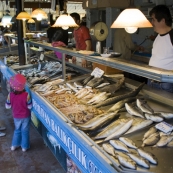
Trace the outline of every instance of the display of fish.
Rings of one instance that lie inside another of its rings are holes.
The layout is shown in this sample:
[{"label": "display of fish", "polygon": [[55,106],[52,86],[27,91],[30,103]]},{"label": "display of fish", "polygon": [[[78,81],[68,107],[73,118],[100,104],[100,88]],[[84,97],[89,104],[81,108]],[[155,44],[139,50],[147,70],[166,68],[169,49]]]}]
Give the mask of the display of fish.
[{"label": "display of fish", "polygon": [[136,131],[148,126],[152,124],[154,122],[151,120],[143,120],[143,121],[136,124],[131,127],[125,134],[128,134]]},{"label": "display of fish", "polygon": [[160,122],[164,120],[163,117],[157,116],[159,115],[154,115],[146,113],[145,114],[146,119],[152,120],[154,122]]},{"label": "display of fish", "polygon": [[137,116],[137,117],[144,118],[143,113],[144,112],[141,112],[137,107],[133,107],[129,105],[131,104],[125,103],[125,107],[127,111],[130,115]]},{"label": "display of fish", "polygon": [[86,103],[88,104],[92,104],[90,105],[96,104],[107,99],[111,94],[111,93],[102,92],[97,94],[95,95],[97,96],[95,96]]},{"label": "display of fish", "polygon": [[106,143],[102,144],[103,149],[108,153],[113,156],[115,156],[115,151],[112,145],[108,144],[109,143]]},{"label": "display of fish", "polygon": [[121,155],[117,155],[118,160],[121,165],[127,168],[134,169],[136,169],[136,163],[134,161],[129,158],[120,156]]},{"label": "display of fish", "polygon": [[136,98],[134,97],[131,97],[124,99],[118,102],[111,107],[107,112],[111,112],[116,111],[124,107],[125,105],[125,103],[130,103],[136,100]]},{"label": "display of fish", "polygon": [[128,156],[139,165],[145,168],[148,168],[149,170],[150,166],[149,162],[145,159],[137,155],[129,153],[127,153]]},{"label": "display of fish", "polygon": [[125,144],[120,141],[116,140],[110,140],[109,142],[115,149],[122,150],[126,152],[129,152],[128,148]]},{"label": "display of fish", "polygon": [[101,88],[101,89],[98,90],[101,92],[106,92],[113,93],[120,89],[121,87],[124,83],[124,77],[122,78],[115,83],[113,84],[111,84]]},{"label": "display of fish", "polygon": [[140,91],[145,84],[146,83],[143,83],[141,84],[134,90],[126,94],[121,95],[112,97],[108,99],[107,99],[104,101],[100,103],[95,106],[97,108],[103,106],[110,105],[114,103],[114,104],[119,101],[126,98],[131,97],[135,97]]},{"label": "display of fish", "polygon": [[153,164],[157,164],[158,163],[157,160],[153,154],[152,156],[152,154],[145,151],[141,149],[137,149],[138,152],[140,156],[144,158]]},{"label": "display of fish", "polygon": [[144,135],[143,139],[141,140],[144,140],[157,131],[157,130],[155,127],[151,127]]},{"label": "display of fish", "polygon": [[89,76],[81,82],[83,83],[81,84],[85,85],[91,80],[95,77],[93,76],[89,75],[91,76]]},{"label": "display of fish", "polygon": [[98,139],[100,139],[105,138],[109,136],[114,133],[125,124],[128,120],[129,119],[119,119],[115,121],[109,125],[102,131],[93,138]]},{"label": "display of fish", "polygon": [[159,147],[163,147],[167,145],[167,144],[173,140],[173,136],[171,135],[165,135],[161,136],[161,137],[159,141],[158,141],[154,147],[157,147],[155,146]]},{"label": "display of fish", "polygon": [[137,105],[140,110],[141,108],[141,111],[149,114],[153,114],[154,112],[154,110],[148,105],[146,101],[141,99],[137,99],[136,102]]},{"label": "display of fish", "polygon": [[108,136],[105,140],[105,141],[109,141],[107,140],[118,138],[128,130],[131,126],[133,122],[133,119],[132,119],[128,121],[124,124],[124,125],[112,134]]},{"label": "display of fish", "polygon": [[110,113],[105,113],[97,116],[93,118],[87,122],[83,124],[76,124],[76,127],[77,125],[80,129],[85,130],[93,130],[99,128],[97,127],[101,127],[112,120],[112,119],[116,117],[118,118],[119,116],[120,115],[116,113],[118,112],[112,112]]},{"label": "display of fish", "polygon": [[89,81],[86,85],[90,87],[94,88],[101,84],[104,80],[104,78],[93,78],[93,79]]},{"label": "display of fish", "polygon": [[137,147],[134,142],[130,139],[124,137],[120,137],[119,140],[125,144],[127,146],[134,149],[137,149]]},{"label": "display of fish", "polygon": [[146,146],[147,144],[147,146],[150,145],[154,145],[159,141],[160,137],[160,136],[159,132],[155,132],[157,133],[152,134],[147,138],[144,140],[143,141],[142,147]]}]

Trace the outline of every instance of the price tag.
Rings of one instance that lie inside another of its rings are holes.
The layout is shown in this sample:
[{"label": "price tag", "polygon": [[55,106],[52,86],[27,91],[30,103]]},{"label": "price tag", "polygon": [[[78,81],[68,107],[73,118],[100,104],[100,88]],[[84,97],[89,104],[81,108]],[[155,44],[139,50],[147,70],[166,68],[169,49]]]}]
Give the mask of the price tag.
[{"label": "price tag", "polygon": [[165,133],[171,132],[173,130],[173,126],[163,121],[163,122],[160,123],[155,126],[155,127]]},{"label": "price tag", "polygon": [[40,72],[41,68],[41,63],[38,63],[38,69]]},{"label": "price tag", "polygon": [[104,71],[100,69],[97,67],[96,67],[91,74],[91,76],[95,76],[93,77],[98,78],[102,77],[102,76],[104,73]]},{"label": "price tag", "polygon": [[44,58],[44,54],[42,52],[39,59],[40,59],[42,62]]}]

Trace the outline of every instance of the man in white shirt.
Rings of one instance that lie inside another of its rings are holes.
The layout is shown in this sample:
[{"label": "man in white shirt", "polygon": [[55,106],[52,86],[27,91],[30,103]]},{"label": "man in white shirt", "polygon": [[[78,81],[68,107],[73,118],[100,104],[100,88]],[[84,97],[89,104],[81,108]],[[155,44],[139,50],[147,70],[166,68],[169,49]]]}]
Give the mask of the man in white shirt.
[{"label": "man in white shirt", "polygon": [[[157,5],[150,11],[150,15],[152,18],[152,24],[155,32],[158,33],[158,34],[153,44],[152,53],[151,60],[150,58],[149,65],[151,66],[161,68],[167,70],[173,70],[173,38],[172,19],[171,14],[169,8],[165,5]],[[155,82],[149,79],[148,84],[154,86],[155,88],[159,88],[165,90],[169,92],[173,92],[173,83],[163,83]]]}]

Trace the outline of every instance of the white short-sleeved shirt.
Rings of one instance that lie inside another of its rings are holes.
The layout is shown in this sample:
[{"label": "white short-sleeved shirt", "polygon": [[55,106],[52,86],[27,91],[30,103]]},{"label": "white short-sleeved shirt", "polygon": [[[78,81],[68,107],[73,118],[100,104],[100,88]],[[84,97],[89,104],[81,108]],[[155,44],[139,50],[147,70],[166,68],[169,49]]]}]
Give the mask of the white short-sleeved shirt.
[{"label": "white short-sleeved shirt", "polygon": [[168,70],[173,70],[173,28],[171,31],[163,35],[158,35],[155,40],[153,44],[152,54],[151,58],[149,62],[149,65],[152,66]]}]

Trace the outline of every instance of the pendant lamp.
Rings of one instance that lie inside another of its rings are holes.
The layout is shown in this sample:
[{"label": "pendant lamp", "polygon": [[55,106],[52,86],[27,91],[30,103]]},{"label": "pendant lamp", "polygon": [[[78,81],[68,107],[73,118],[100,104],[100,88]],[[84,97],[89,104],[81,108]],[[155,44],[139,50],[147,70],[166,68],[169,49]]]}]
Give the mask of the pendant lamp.
[{"label": "pendant lamp", "polygon": [[57,18],[57,19],[54,25],[51,26],[54,27],[62,27],[62,29],[66,30],[70,27],[78,27],[78,25],[77,25],[72,17],[66,13],[65,13],[61,15]]},{"label": "pendant lamp", "polygon": [[[126,32],[131,33],[132,33],[136,32],[138,28],[141,28],[152,27],[152,25],[147,19],[142,12],[138,9],[133,7],[130,7],[122,11],[115,21],[113,23],[111,26],[111,28],[125,28]],[[131,0],[131,3],[135,3],[133,2],[135,1]],[[134,4],[130,5],[133,6],[133,5]]]},{"label": "pendant lamp", "polygon": [[28,20],[27,23],[35,23],[35,22],[32,18]]},{"label": "pendant lamp", "polygon": [[8,14],[7,14],[3,16],[1,20],[1,22],[4,27],[7,26],[11,25],[11,22],[12,16],[11,16]]},{"label": "pendant lamp", "polygon": [[31,19],[31,17],[27,12],[23,11],[19,13],[16,18],[17,20],[21,20],[25,21],[26,20]]},{"label": "pendant lamp", "polygon": [[31,17],[34,18],[35,18],[39,21],[43,19],[47,19],[48,17],[45,11],[40,8],[35,9],[31,14]]}]

